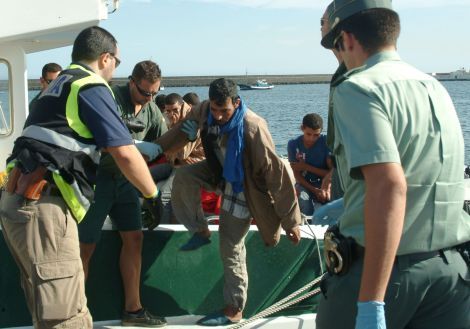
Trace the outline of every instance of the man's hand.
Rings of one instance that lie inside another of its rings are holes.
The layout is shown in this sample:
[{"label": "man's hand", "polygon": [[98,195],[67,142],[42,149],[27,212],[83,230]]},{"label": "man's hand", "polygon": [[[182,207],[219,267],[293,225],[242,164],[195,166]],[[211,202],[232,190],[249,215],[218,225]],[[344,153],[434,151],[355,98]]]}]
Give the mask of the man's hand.
[{"label": "man's hand", "polygon": [[357,302],[358,310],[356,320],[356,324],[355,329],[386,329],[385,315],[384,306],[384,302],[371,301],[367,302]]},{"label": "man's hand", "polygon": [[301,236],[299,226],[295,226],[295,227],[289,229],[285,229],[287,238],[295,245],[296,245],[299,243]]},{"label": "man's hand", "polygon": [[328,202],[330,200],[330,196],[329,192],[320,188],[314,188],[314,190],[313,192],[316,198],[319,202],[324,203]]},{"label": "man's hand", "polygon": [[308,169],[308,165],[303,161],[299,162],[290,162],[291,167],[294,171],[298,171],[300,172],[302,171],[306,171]]},{"label": "man's hand", "polygon": [[148,157],[148,161],[152,161],[161,154],[163,153],[161,146],[155,143],[147,142],[146,141],[134,140],[135,144],[135,145],[139,151],[139,152]]},{"label": "man's hand", "polygon": [[156,195],[146,198],[144,196],[144,208],[148,210],[148,214],[143,219],[143,226],[149,230],[153,230],[160,224],[163,213],[163,206],[161,198],[161,192],[157,190]]},{"label": "man's hand", "polygon": [[198,125],[198,124],[196,121],[192,120],[186,120],[182,123],[181,127],[181,131],[182,131],[187,134],[189,141],[193,142],[194,141],[197,139]]}]

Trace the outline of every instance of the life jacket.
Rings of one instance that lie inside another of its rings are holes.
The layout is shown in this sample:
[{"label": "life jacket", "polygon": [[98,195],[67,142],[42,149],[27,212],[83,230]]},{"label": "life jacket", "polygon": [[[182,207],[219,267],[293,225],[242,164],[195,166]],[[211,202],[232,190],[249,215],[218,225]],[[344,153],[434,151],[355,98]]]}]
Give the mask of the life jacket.
[{"label": "life jacket", "polygon": [[38,99],[35,111],[31,112],[26,121],[22,136],[17,139],[11,156],[7,161],[15,161],[19,162],[23,171],[31,172],[38,166],[43,166],[47,168],[52,179],[59,189],[74,218],[79,222],[83,219],[93,199],[96,171],[100,156],[100,152],[96,145],[92,134],[88,128],[81,119],[78,103],[78,97],[80,92],[90,87],[99,85],[107,87],[112,95],[113,94],[106,81],[87,67],[77,64],[72,64],[54,80]]}]

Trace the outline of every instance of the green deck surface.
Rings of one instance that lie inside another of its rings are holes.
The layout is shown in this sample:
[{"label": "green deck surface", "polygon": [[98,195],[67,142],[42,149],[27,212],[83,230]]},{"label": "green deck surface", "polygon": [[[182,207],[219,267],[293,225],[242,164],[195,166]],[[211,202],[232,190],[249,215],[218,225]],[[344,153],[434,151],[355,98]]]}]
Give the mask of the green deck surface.
[{"label": "green deck surface", "polygon": [[[223,298],[222,291],[223,283],[222,266],[218,251],[218,232],[213,232],[212,243],[193,252],[182,252],[177,249],[191,236],[188,232],[161,231],[145,232],[143,256],[141,296],[143,305],[156,314],[171,316],[190,314],[205,314],[223,307]],[[249,280],[248,301],[244,314],[245,318],[255,314],[291,293],[317,277],[320,273],[315,240],[303,239],[296,248],[283,236],[278,246],[274,248],[266,248],[257,232],[250,231],[246,240]],[[101,241],[98,245],[91,263],[89,277],[86,287],[88,302],[94,321],[111,320],[120,318],[124,301],[119,268],[119,252],[121,243],[118,233],[114,231],[103,231]],[[20,287],[18,270],[4,243],[3,236],[0,236],[0,328],[31,325],[31,319]],[[283,314],[297,314],[315,311],[315,299],[311,298],[286,310]]]}]

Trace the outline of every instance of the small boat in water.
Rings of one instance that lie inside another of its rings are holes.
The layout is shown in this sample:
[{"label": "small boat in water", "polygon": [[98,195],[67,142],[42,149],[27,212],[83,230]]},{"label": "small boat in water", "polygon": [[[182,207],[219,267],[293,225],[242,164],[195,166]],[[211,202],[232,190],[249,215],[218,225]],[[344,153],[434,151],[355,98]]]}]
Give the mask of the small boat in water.
[{"label": "small boat in water", "polygon": [[274,85],[268,83],[265,79],[260,79],[262,80],[257,80],[255,84],[248,85],[244,84],[239,84],[240,90],[264,90],[273,89],[274,87]]}]

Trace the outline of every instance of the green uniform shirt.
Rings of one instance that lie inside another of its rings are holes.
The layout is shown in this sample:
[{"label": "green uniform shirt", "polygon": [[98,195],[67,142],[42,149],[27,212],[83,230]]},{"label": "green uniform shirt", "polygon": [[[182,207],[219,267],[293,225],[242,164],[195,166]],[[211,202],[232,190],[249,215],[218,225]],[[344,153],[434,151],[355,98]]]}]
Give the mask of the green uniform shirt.
[{"label": "green uniform shirt", "polygon": [[[119,86],[113,86],[112,90],[115,96],[119,111],[121,112],[121,116],[123,119],[132,117],[142,122],[146,127],[140,132],[131,132],[133,139],[153,142],[164,133],[168,130],[166,123],[161,113],[161,112],[153,101],[151,101],[144,105],[137,115],[134,114],[134,109],[135,107],[131,100],[129,84]],[[120,172],[112,157],[107,153],[103,153],[100,162],[100,170],[104,170],[115,173]]]},{"label": "green uniform shirt", "polygon": [[383,52],[370,57],[362,67],[348,71],[345,80],[336,87],[333,95],[335,132],[334,151],[345,195],[345,211],[340,220],[340,231],[347,236],[352,236],[359,244],[364,245],[364,204],[365,186],[360,167],[368,164],[385,163],[400,163],[403,167],[407,182],[407,202],[404,226],[398,254],[437,250],[470,240],[470,217],[462,211],[464,196],[463,171],[464,163],[464,144],[460,125],[452,102],[445,88],[433,78],[402,62],[396,52]]},{"label": "green uniform shirt", "polygon": [[327,140],[327,144],[330,149],[333,149],[334,145],[334,126],[333,101],[332,96],[337,85],[344,80],[344,74],[348,71],[344,63],[342,61],[333,75],[330,84],[330,90],[328,106]]}]

